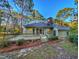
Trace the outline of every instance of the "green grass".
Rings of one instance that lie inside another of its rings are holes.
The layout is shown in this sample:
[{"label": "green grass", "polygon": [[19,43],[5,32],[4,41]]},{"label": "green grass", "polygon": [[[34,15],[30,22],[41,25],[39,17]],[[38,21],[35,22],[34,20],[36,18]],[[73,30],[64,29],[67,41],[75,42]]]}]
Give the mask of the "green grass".
[{"label": "green grass", "polygon": [[66,50],[69,54],[77,54],[78,50],[78,47],[74,44],[68,41],[66,41],[60,44],[60,46]]}]

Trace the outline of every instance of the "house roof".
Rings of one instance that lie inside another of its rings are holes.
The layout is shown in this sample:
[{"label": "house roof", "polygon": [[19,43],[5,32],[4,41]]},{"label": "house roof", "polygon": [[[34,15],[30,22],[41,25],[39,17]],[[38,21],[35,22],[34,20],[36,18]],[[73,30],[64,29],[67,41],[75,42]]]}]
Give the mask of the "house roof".
[{"label": "house roof", "polygon": [[57,30],[70,30],[70,27],[65,26],[61,26],[56,24],[54,24],[51,26],[59,29]]},{"label": "house roof", "polygon": [[37,22],[39,23],[35,23],[25,24],[24,27],[47,27],[54,28],[58,28],[58,30],[70,30],[70,27],[64,26],[62,26],[55,24],[48,25],[47,23],[43,22]]},{"label": "house roof", "polygon": [[[50,26],[48,26],[49,25],[43,22],[39,22],[39,23],[31,23],[31,24],[25,24],[24,27],[50,27]],[[51,26],[52,27],[52,26]]]}]

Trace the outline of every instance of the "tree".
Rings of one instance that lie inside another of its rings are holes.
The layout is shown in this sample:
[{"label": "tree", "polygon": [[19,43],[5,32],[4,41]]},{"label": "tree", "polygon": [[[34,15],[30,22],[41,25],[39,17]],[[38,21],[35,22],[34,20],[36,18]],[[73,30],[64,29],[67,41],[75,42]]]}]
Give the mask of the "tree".
[{"label": "tree", "polygon": [[78,5],[78,0],[74,0],[74,6],[76,7],[72,8],[65,8],[61,10],[59,10],[56,17],[58,18],[56,19],[60,19],[65,21],[66,18],[71,17],[71,19],[69,23],[65,23],[65,25],[69,25],[71,28],[71,33],[77,34],[78,30],[77,31],[78,27],[78,7],[77,3]]},{"label": "tree", "polygon": [[64,26],[64,21],[63,20],[55,19],[54,18],[54,23],[55,23],[59,25]]},{"label": "tree", "polygon": [[3,15],[3,12],[5,11],[1,10],[0,11],[0,28],[1,26],[1,22],[5,19],[2,19]]},{"label": "tree", "polygon": [[38,10],[33,10],[32,12],[32,16],[31,17],[36,20],[44,20],[45,18],[40,14]]},{"label": "tree", "polygon": [[[10,10],[10,6],[7,0],[0,0],[0,4],[1,2],[0,6],[4,11],[7,10],[11,11]],[[3,12],[0,13],[2,13],[1,17],[3,14]],[[7,18],[9,18],[8,16]],[[8,20],[7,21],[8,23]],[[7,25],[7,24],[6,23],[6,25]]]},{"label": "tree", "polygon": [[75,0],[75,3],[78,3],[78,0]]},{"label": "tree", "polygon": [[63,9],[58,11],[58,14],[57,12],[56,18],[62,20],[63,19],[64,20],[70,16],[72,15],[73,9],[74,8],[65,8]]},{"label": "tree", "polygon": [[[14,1],[21,9],[20,14],[22,15],[26,14],[27,16],[27,12],[31,12],[32,10],[33,4],[33,0],[14,0]],[[22,16],[21,21],[21,26],[20,24],[21,28],[20,26],[21,30],[21,34],[22,32],[22,27],[23,23],[22,25],[23,18]]]},{"label": "tree", "polygon": [[[6,13],[6,9],[8,13],[7,12],[7,16],[6,27],[4,29],[6,32],[7,30],[7,26],[8,24],[11,11],[10,9],[11,5],[10,7],[8,0],[0,0],[0,4],[1,2],[0,6]],[[3,38],[4,40],[5,38],[5,32]],[[7,33],[8,33],[8,32],[7,31]]]}]

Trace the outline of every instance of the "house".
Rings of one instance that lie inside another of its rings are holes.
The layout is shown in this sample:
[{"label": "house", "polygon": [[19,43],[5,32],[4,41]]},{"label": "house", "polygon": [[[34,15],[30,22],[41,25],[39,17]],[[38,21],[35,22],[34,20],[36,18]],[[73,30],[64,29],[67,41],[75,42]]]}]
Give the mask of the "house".
[{"label": "house", "polygon": [[50,33],[54,35],[52,36],[58,36],[59,39],[65,38],[66,39],[68,37],[70,28],[65,26],[60,26],[56,24],[52,23],[53,24],[48,24],[48,23],[44,21],[45,22],[41,21],[43,22],[35,22],[37,23],[33,22],[28,24],[25,24],[24,26],[26,29],[26,33],[29,33],[34,35],[38,35],[43,34],[43,35],[50,34]]}]

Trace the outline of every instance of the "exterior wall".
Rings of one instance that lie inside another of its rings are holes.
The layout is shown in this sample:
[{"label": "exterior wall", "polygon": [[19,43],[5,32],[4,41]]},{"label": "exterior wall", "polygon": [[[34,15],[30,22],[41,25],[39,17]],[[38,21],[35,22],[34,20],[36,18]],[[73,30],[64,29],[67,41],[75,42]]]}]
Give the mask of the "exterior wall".
[{"label": "exterior wall", "polygon": [[48,29],[44,29],[44,34],[47,34],[48,33]]},{"label": "exterior wall", "polygon": [[29,34],[33,34],[33,32],[32,28],[26,28],[26,31],[23,33]]},{"label": "exterior wall", "polygon": [[53,32],[55,31],[56,32],[56,36],[58,36],[58,30],[59,29],[55,28],[54,27]]},{"label": "exterior wall", "polygon": [[[57,28],[54,28],[51,33],[54,35],[54,30],[56,34],[55,36],[58,36],[59,39],[67,39],[68,35],[67,33],[68,31],[61,30],[60,32]],[[33,34],[33,29],[33,28],[26,28],[26,31],[24,31],[25,34],[25,32],[28,34]],[[49,34],[48,31],[50,30],[47,28],[42,28],[40,29],[44,30],[44,34],[43,32],[44,35]],[[34,28],[35,29],[34,33],[36,34],[34,35],[37,35],[36,28]]]},{"label": "exterior wall", "polygon": [[[24,33],[37,35],[46,33],[46,29],[41,28],[28,28],[25,29],[24,27]],[[33,30],[33,29],[34,29],[34,33]],[[41,33],[40,30],[40,29],[41,29]],[[37,29],[38,29],[38,30],[37,31]]]},{"label": "exterior wall", "polygon": [[68,35],[67,36],[67,31],[58,31],[58,38],[61,39],[67,39]]}]

